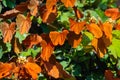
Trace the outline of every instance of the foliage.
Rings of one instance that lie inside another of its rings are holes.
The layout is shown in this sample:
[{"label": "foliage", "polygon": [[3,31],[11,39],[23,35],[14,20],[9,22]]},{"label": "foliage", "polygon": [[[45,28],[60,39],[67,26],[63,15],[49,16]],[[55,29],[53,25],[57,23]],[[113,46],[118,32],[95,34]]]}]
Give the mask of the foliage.
[{"label": "foliage", "polygon": [[29,79],[38,80],[106,80],[119,80],[120,78],[120,50],[120,16],[119,5],[116,0],[0,0],[0,79],[3,80],[9,79],[22,80],[31,80]]}]

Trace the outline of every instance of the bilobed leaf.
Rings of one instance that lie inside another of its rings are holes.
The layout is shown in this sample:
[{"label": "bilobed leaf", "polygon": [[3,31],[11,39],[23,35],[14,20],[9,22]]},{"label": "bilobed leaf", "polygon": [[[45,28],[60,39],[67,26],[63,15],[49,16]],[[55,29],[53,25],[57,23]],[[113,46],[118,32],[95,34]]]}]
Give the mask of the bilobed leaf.
[{"label": "bilobed leaf", "polygon": [[31,26],[31,22],[30,15],[29,13],[26,18],[24,15],[20,14],[18,14],[16,19],[16,23],[19,30],[21,34],[28,33],[29,30]]},{"label": "bilobed leaf", "polygon": [[4,43],[11,42],[11,40],[13,36],[13,35],[15,32],[15,22],[13,22],[9,25],[8,23],[4,22],[0,24],[0,28],[2,32],[3,40]]},{"label": "bilobed leaf", "polygon": [[119,55],[120,51],[120,40],[115,38],[112,39],[112,43],[108,48],[109,52],[110,50],[110,55],[112,55],[116,58],[120,58],[120,53]]},{"label": "bilobed leaf", "polygon": [[69,19],[70,23],[70,31],[73,31],[77,34],[81,34],[79,33],[86,27],[84,27],[86,23],[85,21],[77,22],[72,19]]},{"label": "bilobed leaf", "polygon": [[59,45],[63,45],[65,41],[67,34],[69,33],[68,30],[63,30],[62,32],[52,31],[50,32],[49,36],[53,44],[53,45],[57,46],[59,43]]}]

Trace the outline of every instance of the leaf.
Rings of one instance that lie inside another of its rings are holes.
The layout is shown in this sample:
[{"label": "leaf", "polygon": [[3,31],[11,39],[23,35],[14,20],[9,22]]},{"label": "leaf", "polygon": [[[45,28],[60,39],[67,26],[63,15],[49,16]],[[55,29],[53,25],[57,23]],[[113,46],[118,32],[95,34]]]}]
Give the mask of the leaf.
[{"label": "leaf", "polygon": [[53,44],[53,45],[57,46],[59,43],[59,45],[63,45],[65,41],[67,34],[69,33],[68,30],[63,30],[62,32],[52,31],[50,32],[49,36]]},{"label": "leaf", "polygon": [[34,16],[36,16],[38,12],[38,4],[39,6],[38,0],[30,0],[28,6],[29,11],[30,9],[30,14]]},{"label": "leaf", "polygon": [[98,25],[94,23],[90,23],[87,27],[88,30],[97,38],[103,37],[101,36],[103,35],[102,31]]},{"label": "leaf", "polygon": [[37,45],[41,43],[42,39],[42,37],[37,34],[32,34],[28,36],[27,36],[25,40],[23,40],[23,44],[27,47],[25,48],[31,48],[35,45]]},{"label": "leaf", "polygon": [[71,31],[70,31],[68,35],[68,43],[74,48],[76,48],[80,43],[82,39],[82,35],[80,34],[78,34],[78,35]]},{"label": "leaf", "polygon": [[9,25],[8,23],[4,22],[3,21],[0,25],[0,29],[2,30],[3,41],[4,43],[11,42],[11,40],[13,36],[13,35],[15,32],[15,22],[13,22]]},{"label": "leaf", "polygon": [[[49,75],[57,79],[58,78],[71,78],[71,75],[67,74],[63,69],[63,68],[60,63],[56,62],[55,58],[52,56],[51,55],[51,60],[53,61],[45,62],[44,61],[44,66],[48,74]],[[74,80],[74,79],[73,78],[73,80]]]},{"label": "leaf", "polygon": [[112,32],[113,38],[120,39],[120,30],[113,30]]},{"label": "leaf", "polygon": [[51,41],[48,34],[41,34],[42,39],[43,39],[41,43],[42,48],[41,55],[40,55],[43,60],[48,62],[50,59],[49,59],[51,56],[53,52],[54,48],[54,46]]},{"label": "leaf", "polygon": [[120,13],[118,8],[110,8],[105,10],[105,15],[113,19],[114,20],[118,19],[120,17]]},{"label": "leaf", "polygon": [[79,19],[83,17],[83,16],[82,12],[77,9],[77,7],[73,7],[75,14],[78,20]]},{"label": "leaf", "polygon": [[[20,13],[25,13],[23,12],[27,10],[27,7],[28,3],[27,2],[23,2],[21,3],[14,8],[14,9],[6,11],[5,13],[1,14],[0,15],[1,18],[7,19],[15,17]],[[4,0],[4,1],[5,1],[6,0]]]},{"label": "leaf", "polygon": [[15,35],[16,38],[18,38],[20,43],[22,43],[22,41],[29,35],[27,34],[23,34],[23,35],[19,33],[21,32],[17,31]]},{"label": "leaf", "polygon": [[10,75],[10,73],[12,70],[13,69],[12,64],[8,63],[0,63],[0,79],[1,79],[9,75]]},{"label": "leaf", "polygon": [[83,30],[86,23],[85,21],[79,22],[74,21],[73,19],[69,19],[70,23],[70,31],[73,31],[77,34],[81,34],[79,33]]},{"label": "leaf", "polygon": [[19,42],[19,39],[18,38],[14,38],[13,41],[12,46],[15,53],[18,54],[22,51],[22,46]]},{"label": "leaf", "polygon": [[16,23],[20,33],[22,34],[27,33],[28,33],[29,29],[30,29],[31,25],[30,15],[28,14],[26,18],[24,15],[20,14],[18,14],[16,19]]},{"label": "leaf", "polygon": [[44,4],[41,8],[40,6],[40,15],[42,19],[43,23],[52,23],[55,19],[57,16],[57,10],[56,6],[50,7],[52,8],[47,9],[45,5]]},{"label": "leaf", "polygon": [[0,14],[2,10],[2,4],[0,2]]},{"label": "leaf", "polygon": [[27,62],[24,66],[27,73],[32,76],[33,79],[37,79],[38,77],[38,73],[40,73],[42,71],[40,66],[35,63]]},{"label": "leaf", "polygon": [[1,45],[0,47],[0,59],[1,59],[3,55],[3,50]]},{"label": "leaf", "polygon": [[91,43],[95,50],[97,55],[99,56],[97,57],[103,58],[107,51],[107,49],[104,42],[102,38],[96,39],[98,38],[94,38],[92,41],[92,43]]},{"label": "leaf", "polygon": [[64,3],[65,7],[73,7],[75,4],[76,0],[61,0],[62,3]]},{"label": "leaf", "polygon": [[119,58],[120,56],[119,52],[120,54],[120,40],[115,38],[112,39],[112,43],[108,48],[109,52],[110,50],[110,55],[113,55],[114,57],[115,58]]},{"label": "leaf", "polygon": [[48,62],[50,57],[51,57],[52,53],[53,53],[54,47],[52,44],[48,43],[45,44],[47,45],[42,47],[41,55],[40,55],[43,60]]},{"label": "leaf", "polygon": [[46,8],[49,9],[56,5],[56,4],[58,0],[47,0],[46,3]]},{"label": "leaf", "polygon": [[88,32],[84,32],[82,35],[82,40],[81,42],[83,45],[84,46],[90,45],[88,44],[92,41],[93,37],[92,33]]},{"label": "leaf", "polygon": [[102,28],[106,36],[106,39],[107,37],[110,41],[111,43],[112,37],[112,27],[113,27],[111,23],[106,22],[104,23],[103,24]]}]

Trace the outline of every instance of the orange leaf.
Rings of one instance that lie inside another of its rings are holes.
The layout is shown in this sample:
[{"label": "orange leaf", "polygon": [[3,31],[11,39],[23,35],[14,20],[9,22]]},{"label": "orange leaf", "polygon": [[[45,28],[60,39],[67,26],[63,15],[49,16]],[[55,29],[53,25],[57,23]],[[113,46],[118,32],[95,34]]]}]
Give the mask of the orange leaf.
[{"label": "orange leaf", "polygon": [[39,3],[38,0],[30,0],[29,5],[28,3],[28,8],[30,11],[31,15],[36,16],[36,15],[38,12],[38,7]]},{"label": "orange leaf", "polygon": [[65,7],[73,7],[74,5],[76,0],[61,0],[62,3],[64,3]]},{"label": "orange leaf", "polygon": [[83,16],[82,12],[77,9],[77,7],[73,7],[75,14],[77,18],[78,19],[83,17]]},{"label": "orange leaf", "polygon": [[37,34],[30,34],[32,35],[27,36],[25,40],[23,40],[23,44],[28,48],[30,48],[34,45],[37,45],[41,43],[42,39],[42,37]]},{"label": "orange leaf", "polygon": [[106,39],[107,37],[110,41],[111,43],[112,37],[112,24],[107,22],[105,22],[104,24],[103,22],[103,27],[102,27],[104,32],[106,36]]},{"label": "orange leaf", "polygon": [[59,45],[63,45],[65,41],[67,34],[69,33],[68,30],[63,30],[62,32],[52,31],[50,32],[49,36],[53,44],[53,45],[57,46],[59,43]]},{"label": "orange leaf", "polygon": [[47,0],[46,3],[46,8],[49,9],[56,5],[56,4],[58,0]]},{"label": "orange leaf", "polygon": [[57,10],[56,6],[50,7],[52,8],[47,9],[45,5],[43,5],[40,9],[40,15],[42,19],[43,22],[46,23],[52,23],[54,21],[57,16]]},{"label": "orange leaf", "polygon": [[117,30],[120,30],[120,23],[117,23],[115,26],[116,31]]},{"label": "orange leaf", "polygon": [[62,65],[59,63],[55,61],[57,60],[52,59],[53,57],[50,58],[54,61],[48,62],[44,62],[44,66],[48,74],[49,75],[57,79],[58,78],[70,78],[71,76],[64,71]]},{"label": "orange leaf", "polygon": [[13,22],[9,25],[8,23],[4,22],[0,24],[0,30],[2,31],[3,41],[4,43],[9,42],[11,42],[11,40],[15,31],[15,22]]},{"label": "orange leaf", "polygon": [[46,46],[42,47],[42,51],[40,57],[41,55],[41,58],[45,61],[49,61],[49,59],[51,56],[53,52],[54,48],[55,47],[51,44],[49,42]]},{"label": "orange leaf", "polygon": [[41,67],[35,63],[27,62],[24,66],[26,70],[27,73],[32,76],[33,79],[37,79],[38,77],[38,73],[42,72],[41,71]]},{"label": "orange leaf", "polygon": [[87,27],[90,32],[97,38],[103,37],[101,36],[103,35],[102,31],[98,25],[94,23],[90,23]]},{"label": "orange leaf", "polygon": [[18,14],[16,20],[17,27],[18,27],[21,34],[28,33],[29,30],[31,26],[31,22],[29,14],[28,15],[26,18],[24,15],[20,14]]},{"label": "orange leaf", "polygon": [[19,41],[18,38],[13,37],[15,38],[12,40],[14,42],[12,44],[14,52],[17,54],[19,54],[22,50],[22,46]]},{"label": "orange leaf", "polygon": [[114,20],[118,19],[120,17],[120,13],[118,8],[111,8],[106,10],[105,11],[105,15],[112,18]]},{"label": "orange leaf", "polygon": [[74,48],[76,48],[80,43],[82,39],[81,35],[82,36],[83,35],[79,34],[78,35],[71,31],[70,31],[68,35],[68,43]]},{"label": "orange leaf", "polygon": [[102,38],[96,39],[98,38],[94,38],[92,41],[92,43],[91,43],[95,50],[97,55],[99,55],[97,56],[101,58],[104,57],[105,53],[106,53],[107,49],[104,42]]},{"label": "orange leaf", "polygon": [[72,19],[69,19],[70,23],[70,31],[74,31],[76,34],[80,34],[80,32],[84,29],[84,25],[87,23],[85,21],[81,22],[77,22]]},{"label": "orange leaf", "polygon": [[8,63],[0,63],[0,79],[1,79],[11,74],[12,68],[13,70],[12,64]]}]

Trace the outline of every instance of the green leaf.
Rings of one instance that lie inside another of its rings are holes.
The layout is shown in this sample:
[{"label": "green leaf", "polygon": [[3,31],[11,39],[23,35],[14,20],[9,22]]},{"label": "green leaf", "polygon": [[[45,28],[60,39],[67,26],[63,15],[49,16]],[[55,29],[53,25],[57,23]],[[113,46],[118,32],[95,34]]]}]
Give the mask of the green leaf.
[{"label": "green leaf", "polygon": [[6,0],[2,0],[2,4],[6,7],[7,7],[7,3]]},{"label": "green leaf", "polygon": [[0,14],[2,10],[2,4],[0,2]]},{"label": "green leaf", "polygon": [[2,50],[3,52],[2,46],[0,46],[0,59],[1,59],[3,55]]},{"label": "green leaf", "polygon": [[113,38],[112,43],[108,48],[108,49],[110,53],[110,55],[112,55],[116,58],[118,58],[119,57],[120,59],[120,40],[118,39]]},{"label": "green leaf", "polygon": [[22,41],[29,35],[27,34],[23,34],[22,36],[18,30],[15,35],[16,38],[18,38],[20,43],[22,43]]},{"label": "green leaf", "polygon": [[113,30],[112,32],[113,38],[120,39],[120,30]]},{"label": "green leaf", "polygon": [[10,52],[12,47],[11,43],[6,43],[7,51]]},{"label": "green leaf", "polygon": [[82,42],[81,42],[83,46],[87,46],[92,40],[93,39],[93,35],[89,32],[83,32],[82,37]]},{"label": "green leaf", "polygon": [[35,49],[31,49],[32,55],[32,57],[36,57],[37,55],[41,50],[41,48],[37,48]]}]

